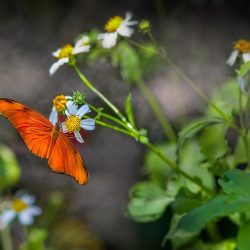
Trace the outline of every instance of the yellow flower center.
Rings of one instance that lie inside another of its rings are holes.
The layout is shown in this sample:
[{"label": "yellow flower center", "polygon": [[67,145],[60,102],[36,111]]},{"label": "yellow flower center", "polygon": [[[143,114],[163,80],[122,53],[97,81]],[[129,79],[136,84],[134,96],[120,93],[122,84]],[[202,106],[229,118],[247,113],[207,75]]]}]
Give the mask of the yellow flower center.
[{"label": "yellow flower center", "polygon": [[235,49],[236,49],[241,52],[244,53],[250,52],[250,42],[244,39],[242,39],[238,40],[236,43],[235,41],[234,48]]},{"label": "yellow flower center", "polygon": [[53,105],[55,108],[57,112],[63,112],[65,110],[67,101],[66,97],[63,95],[58,95],[60,96],[56,96],[53,100]]},{"label": "yellow flower center", "polygon": [[67,130],[68,130],[68,132],[80,131],[81,128],[80,125],[81,120],[80,117],[79,117],[75,115],[70,115],[65,122]]},{"label": "yellow flower center", "polygon": [[104,27],[107,32],[115,32],[120,26],[123,20],[120,16],[115,16],[111,18],[110,18],[108,22],[106,23],[105,27]]},{"label": "yellow flower center", "polygon": [[73,48],[71,44],[67,44],[63,46],[60,50],[58,57],[58,59],[67,58],[71,56],[73,51]]},{"label": "yellow flower center", "polygon": [[22,200],[17,198],[15,198],[12,202],[12,207],[17,213],[18,211],[18,213],[22,211],[28,207],[28,204]]}]

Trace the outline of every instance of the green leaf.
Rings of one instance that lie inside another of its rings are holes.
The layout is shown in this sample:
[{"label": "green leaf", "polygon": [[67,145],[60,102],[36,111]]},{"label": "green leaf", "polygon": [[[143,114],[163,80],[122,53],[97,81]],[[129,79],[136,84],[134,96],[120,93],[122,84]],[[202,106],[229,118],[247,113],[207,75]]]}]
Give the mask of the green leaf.
[{"label": "green leaf", "polygon": [[141,69],[140,60],[137,54],[137,52],[128,42],[122,41],[117,45],[113,51],[112,56],[112,63],[114,67],[119,67],[121,76],[125,82],[126,81],[128,83],[132,83],[136,81],[141,78],[142,78],[142,74]]},{"label": "green leaf", "polygon": [[134,117],[132,109],[132,95],[130,92],[127,96],[125,103],[125,108],[126,114],[130,123],[131,123],[134,128],[135,126]]},{"label": "green leaf", "polygon": [[156,184],[151,182],[142,182],[137,184],[131,189],[130,194],[130,199],[127,210],[129,215],[137,222],[148,222],[153,221],[161,217],[165,210],[168,205],[173,202],[174,196],[167,195],[165,191],[160,187]]},{"label": "green leaf", "polygon": [[239,230],[237,238],[237,246],[239,250],[249,250],[250,242],[250,221],[249,221],[244,224],[244,225],[239,228]]},{"label": "green leaf", "polygon": [[208,242],[204,242],[200,240],[194,244],[190,245],[192,246],[188,245],[185,249],[186,250],[236,250],[236,244],[234,240],[232,239],[228,239],[230,240],[225,240],[221,242],[213,243]]},{"label": "green leaf", "polygon": [[[204,167],[202,167],[202,165],[204,161],[204,157],[202,153],[200,151],[200,147],[198,141],[194,139],[192,139],[187,142],[183,147],[179,155],[179,167],[191,176],[195,177],[201,182],[208,188],[211,190],[213,189],[215,185],[214,181],[214,177],[208,169]],[[192,182],[183,177],[182,176],[182,180],[186,189],[193,193],[197,193],[201,192],[201,188]]]},{"label": "green leaf", "polygon": [[183,217],[178,224],[174,233],[179,234],[187,234],[191,236],[198,234],[206,225],[209,222],[214,220],[219,217],[226,216],[236,212],[242,212],[249,211],[250,207],[250,174],[242,171],[236,170],[232,170],[227,172],[226,172],[222,179],[219,180],[219,183],[225,193],[222,193],[217,196],[201,206],[194,209]]},{"label": "green leaf", "polygon": [[21,173],[19,165],[13,152],[6,146],[2,144],[0,144],[0,189],[11,187],[16,184],[20,177],[20,173]]},{"label": "green leaf", "polygon": [[240,170],[234,169],[236,170],[231,170],[226,172],[222,178],[218,181],[224,192],[231,194],[235,194],[239,196],[239,198],[245,198],[250,200],[250,194],[249,189],[250,191],[250,174]]},{"label": "green leaf", "polygon": [[[233,113],[239,114],[239,105],[238,94],[240,90],[239,85],[237,79],[231,79],[228,81],[220,87],[215,89],[217,90],[213,93],[213,95],[210,102],[212,102],[226,114],[230,118],[231,118]],[[217,111],[213,108],[211,104],[208,107],[207,112],[207,116],[212,117],[218,117],[219,115]],[[244,108],[245,110],[247,103],[247,97],[246,95],[242,95],[243,110]]]},{"label": "green leaf", "polygon": [[199,141],[201,149],[201,151],[208,161],[213,163],[214,162],[218,159],[225,155],[228,152],[229,148],[226,140],[225,139],[226,134],[228,126],[224,124],[217,124],[211,126],[204,129],[201,136],[200,135]]},{"label": "green leaf", "polygon": [[[144,169],[146,174],[150,176],[148,177],[153,181],[164,187],[165,187],[165,184],[168,177],[171,172],[171,170],[162,159],[157,156],[154,152],[150,151],[146,154],[145,159]],[[164,144],[160,144],[156,145],[156,147],[163,155],[167,155],[170,160],[174,162],[176,162],[176,144],[174,143],[162,143]]]},{"label": "green leaf", "polygon": [[219,123],[223,123],[226,122],[222,119],[218,118],[200,118],[194,120],[182,129],[179,133],[179,137],[178,146],[181,147],[186,140],[191,138],[199,132],[204,128],[211,125]]},{"label": "green leaf", "polygon": [[27,241],[20,247],[20,250],[45,250],[45,240],[47,236],[47,232],[45,230],[39,229],[33,229],[31,230],[33,231],[29,232]]},{"label": "green leaf", "polygon": [[[232,167],[234,168],[239,164],[246,163],[247,161],[247,156],[245,147],[243,139],[240,136],[239,138],[238,136],[236,145],[234,149],[234,154],[232,156]],[[250,142],[250,133],[248,133],[248,137],[247,138],[249,144]]]},{"label": "green leaf", "polygon": [[244,77],[250,70],[250,62],[249,62],[242,64],[238,72],[238,75],[242,77]]}]

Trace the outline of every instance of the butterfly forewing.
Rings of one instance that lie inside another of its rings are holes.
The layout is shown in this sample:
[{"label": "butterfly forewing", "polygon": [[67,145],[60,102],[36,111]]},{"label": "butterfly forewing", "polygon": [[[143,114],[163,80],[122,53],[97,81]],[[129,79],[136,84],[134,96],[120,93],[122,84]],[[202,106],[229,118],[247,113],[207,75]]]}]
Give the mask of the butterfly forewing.
[{"label": "butterfly forewing", "polygon": [[42,158],[46,158],[49,160],[48,164],[53,171],[66,174],[72,176],[78,183],[83,184],[87,182],[88,177],[86,168],[83,159],[68,138],[45,117],[39,113],[16,101],[3,98],[0,101],[0,114],[1,114],[10,121],[17,130],[24,142],[31,152]]},{"label": "butterfly forewing", "polygon": [[49,120],[39,113],[18,102],[8,99],[0,99],[0,113],[6,118],[10,121],[17,130],[21,136],[24,142],[31,152],[43,158],[48,158],[50,154],[52,139],[50,135],[53,127]]}]

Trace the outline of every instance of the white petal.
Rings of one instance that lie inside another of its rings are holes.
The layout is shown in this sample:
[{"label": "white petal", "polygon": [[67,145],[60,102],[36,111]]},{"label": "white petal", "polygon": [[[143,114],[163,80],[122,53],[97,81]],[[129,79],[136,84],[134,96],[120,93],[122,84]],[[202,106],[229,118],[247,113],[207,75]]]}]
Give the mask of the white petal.
[{"label": "white petal", "polygon": [[73,51],[74,56],[76,54],[87,52],[89,52],[90,48],[90,46],[89,45],[85,45],[80,47],[75,47]]},{"label": "white petal", "polygon": [[26,211],[24,211],[18,214],[18,218],[21,224],[26,225],[30,225],[32,224],[34,220],[32,215],[28,212]]},{"label": "white petal", "polygon": [[36,216],[41,214],[42,213],[42,209],[40,207],[36,206],[32,206],[28,207],[25,211],[26,212],[33,216]]},{"label": "white petal", "polygon": [[31,203],[32,205],[35,201],[35,196],[26,194],[24,194],[19,198],[22,200],[26,203],[30,205]]},{"label": "white petal", "polygon": [[68,101],[66,105],[67,106],[67,110],[65,112],[66,115],[68,116],[72,114],[75,114],[76,115],[78,110],[76,105],[75,105],[73,101]]},{"label": "white petal", "polygon": [[49,120],[54,126],[58,120],[58,114],[55,108],[53,107],[51,112],[49,116]]},{"label": "white petal", "polygon": [[123,21],[127,21],[126,22],[130,20],[132,17],[132,13],[131,12],[127,12],[125,15],[125,20]]},{"label": "white petal", "polygon": [[67,133],[68,132],[65,122],[64,122],[60,124],[62,132],[65,133]]},{"label": "white petal", "polygon": [[3,225],[4,226],[8,224],[15,218],[16,214],[16,212],[14,210],[10,209],[5,211],[1,214],[0,220]]},{"label": "white petal", "polygon": [[52,65],[49,70],[49,74],[52,75],[56,72],[58,68],[64,64],[69,62],[69,58],[63,58],[61,59],[60,59],[56,62],[53,64]]},{"label": "white petal", "polygon": [[74,132],[75,138],[76,138],[78,142],[83,143],[84,143],[84,141],[80,133],[81,132],[76,131]]},{"label": "white petal", "polygon": [[77,112],[76,115],[80,117],[83,117],[86,113],[90,112],[89,106],[87,104],[83,105]]},{"label": "white petal", "polygon": [[131,26],[139,24],[138,23],[138,21],[130,21],[131,17],[132,19],[132,14],[133,13],[130,12],[126,13],[126,14],[125,18],[122,23],[126,25],[127,26]]},{"label": "white petal", "polygon": [[231,54],[226,63],[227,64],[230,66],[232,66],[235,62],[237,58],[239,52],[237,50],[233,50]]},{"label": "white petal", "polygon": [[118,36],[117,32],[112,32],[114,33],[104,33],[99,35],[98,38],[100,40],[102,40],[102,44],[104,48],[110,48],[116,45],[116,41]]},{"label": "white petal", "polygon": [[60,53],[61,49],[57,49],[57,50],[52,53],[52,54],[54,57],[58,57]]},{"label": "white petal", "polygon": [[126,37],[131,37],[132,33],[133,35],[134,30],[131,28],[122,23],[118,29],[117,31],[119,35]]},{"label": "white petal", "polygon": [[89,37],[88,36],[84,36],[80,38],[80,40],[79,38],[75,44],[75,48],[80,48],[78,47],[86,46],[86,45],[89,41]]},{"label": "white petal", "polygon": [[245,64],[246,63],[250,61],[250,53],[243,53],[242,57]]},{"label": "white petal", "polygon": [[88,119],[83,119],[80,124],[81,127],[86,130],[94,130],[95,128],[95,120],[90,118]]}]

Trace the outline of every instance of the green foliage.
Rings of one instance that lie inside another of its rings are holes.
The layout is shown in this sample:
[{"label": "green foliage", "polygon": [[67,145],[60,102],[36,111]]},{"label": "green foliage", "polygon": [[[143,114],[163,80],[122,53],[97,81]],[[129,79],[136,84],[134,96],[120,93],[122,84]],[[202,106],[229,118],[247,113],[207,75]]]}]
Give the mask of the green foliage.
[{"label": "green foliage", "polygon": [[[146,154],[145,159],[144,169],[145,173],[149,176],[149,179],[159,184],[160,186],[165,187],[166,180],[167,180],[169,175],[171,172],[170,168],[166,165],[166,163],[153,152],[151,151],[150,151]],[[163,143],[165,144],[160,144],[155,147],[163,154],[166,154],[174,163],[176,160],[176,144],[174,143]]]},{"label": "green foliage", "polygon": [[250,62],[249,62],[242,64],[240,68],[237,72],[239,76],[243,77],[247,75],[246,74],[250,71]]},{"label": "green foliage", "polygon": [[161,187],[156,184],[152,182],[142,182],[137,184],[130,190],[130,201],[128,205],[128,213],[135,221],[142,222],[148,222],[153,221],[161,217],[164,212],[166,208],[174,199],[174,195],[170,193],[165,192]]},{"label": "green foliage", "polygon": [[178,142],[180,148],[186,140],[191,138],[193,137],[203,129],[208,126],[219,123],[223,123],[225,121],[219,118],[207,118],[205,117],[203,118],[196,119],[187,124],[179,133],[179,138]]},{"label": "green foliage", "polygon": [[215,124],[217,125],[210,126],[204,129],[200,138],[199,137],[200,148],[201,146],[201,151],[208,161],[213,163],[214,162],[218,159],[224,156],[229,150],[229,148],[227,142],[225,138],[228,126],[223,124]]},{"label": "green foliage", "polygon": [[29,233],[26,241],[20,248],[20,250],[46,250],[45,245],[45,240],[47,236],[47,234],[46,230],[40,229],[32,229]]},{"label": "green foliage", "polygon": [[132,125],[133,126],[135,126],[134,115],[133,116],[132,105],[132,95],[130,92],[127,96],[125,103],[125,109],[127,117],[129,121]]},{"label": "green foliage", "polygon": [[150,43],[143,45],[146,49],[145,50],[141,49],[137,49],[131,45],[126,41],[121,41],[114,49],[111,54],[112,63],[114,67],[119,67],[121,76],[124,81],[131,84],[136,82],[149,73],[157,65],[156,56],[156,49],[154,45]]},{"label": "green foliage", "polygon": [[239,230],[237,238],[237,246],[239,250],[248,250],[250,245],[250,223],[248,220],[246,223],[239,228]]},{"label": "green foliage", "polygon": [[142,73],[140,65],[140,60],[136,51],[131,45],[124,41],[125,42],[120,42],[113,51],[112,56],[112,63],[114,67],[119,67],[120,69],[121,76],[125,82],[129,83],[133,83],[135,82],[142,77]]},{"label": "green foliage", "polygon": [[20,177],[20,168],[15,156],[13,152],[6,146],[2,144],[0,144],[0,190],[11,187],[16,184]]},{"label": "green foliage", "polygon": [[207,223],[215,220],[219,217],[226,216],[238,212],[248,212],[250,209],[250,194],[248,190],[250,190],[250,174],[239,170],[233,170],[226,172],[222,179],[219,180],[219,183],[222,188],[223,192],[218,195],[209,201],[198,207],[193,209],[185,215],[175,224],[175,228],[171,230],[171,233],[167,237],[174,241],[177,237],[183,238],[185,243],[194,236],[198,234],[205,227]]},{"label": "green foliage", "polygon": [[[239,114],[239,92],[240,90],[239,85],[236,79],[231,79],[221,86],[217,88],[216,89],[213,94],[211,101],[212,102],[226,114],[229,116],[227,117],[232,117],[233,114]],[[207,109],[206,114],[208,117],[219,117],[219,115],[217,111],[213,108],[211,104],[210,104]],[[247,98],[244,94],[242,97],[242,104],[244,110],[246,108]]]}]

